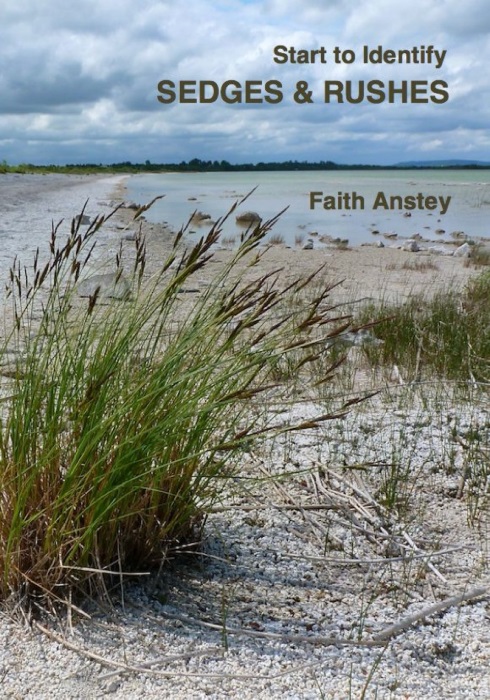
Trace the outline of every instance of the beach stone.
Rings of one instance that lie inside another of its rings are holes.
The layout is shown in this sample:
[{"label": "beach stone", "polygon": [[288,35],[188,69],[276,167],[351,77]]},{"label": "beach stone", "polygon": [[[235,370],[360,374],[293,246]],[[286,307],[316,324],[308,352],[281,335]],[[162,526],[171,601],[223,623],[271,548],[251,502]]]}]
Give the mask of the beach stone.
[{"label": "beach stone", "polygon": [[205,221],[208,222],[211,220],[211,215],[200,211],[196,211],[192,216],[191,218],[192,222],[197,223],[201,223]]},{"label": "beach stone", "polygon": [[451,256],[453,255],[453,251],[451,248],[444,246],[430,246],[427,251],[433,254]]},{"label": "beach stone", "polygon": [[464,243],[453,251],[453,256],[458,257],[470,257],[471,253],[471,247],[468,243]]},{"label": "beach stone", "polygon": [[125,204],[125,208],[136,211],[136,209],[137,211],[140,207],[141,206],[133,202],[131,202]]},{"label": "beach stone", "polygon": [[262,220],[262,219],[258,213],[253,211],[248,211],[237,215],[236,218],[236,222],[242,224],[246,224],[255,223],[259,224]]},{"label": "beach stone", "polygon": [[402,250],[410,252],[418,252],[420,251],[420,247],[416,241],[412,239],[410,239],[406,241],[402,247]]},{"label": "beach stone", "polygon": [[90,217],[84,214],[82,215],[78,215],[75,217],[75,221],[76,225],[90,225],[91,221]]},{"label": "beach stone", "polygon": [[303,246],[303,250],[311,250],[314,248],[314,244],[312,240],[310,240]]},{"label": "beach stone", "polygon": [[107,273],[103,274],[97,274],[82,280],[78,286],[77,290],[79,297],[91,297],[99,287],[99,298],[127,299],[130,295],[131,291],[131,286],[127,279],[123,276],[118,277],[117,273]]}]

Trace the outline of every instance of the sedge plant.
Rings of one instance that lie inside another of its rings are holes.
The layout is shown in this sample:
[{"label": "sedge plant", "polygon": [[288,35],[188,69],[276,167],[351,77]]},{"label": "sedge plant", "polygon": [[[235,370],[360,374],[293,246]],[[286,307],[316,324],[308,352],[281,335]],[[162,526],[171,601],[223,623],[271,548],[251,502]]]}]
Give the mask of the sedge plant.
[{"label": "sedge plant", "polygon": [[[242,235],[240,244],[184,313],[182,288],[211,262],[221,231],[221,220],[193,248],[185,249],[183,230],[157,273],[148,278],[145,274],[147,251],[142,235],[137,235],[131,271],[124,269],[132,291],[124,300],[106,299],[100,286],[85,300],[76,291],[90,269],[97,233],[106,220],[101,216],[82,231],[79,217],[72,222],[70,235],[63,241],[59,227],[53,227],[48,258],[42,265],[39,252],[29,268],[15,262],[10,271],[4,344],[1,359],[4,371],[0,416],[0,597],[15,594],[63,597],[75,593],[97,593],[113,577],[163,566],[172,549],[198,536],[208,508],[226,491],[228,478],[235,473],[245,444],[278,430],[300,429],[303,425],[277,426],[266,405],[270,399],[279,400],[284,389],[273,374],[279,360],[302,353],[297,372],[302,372],[325,340],[345,331],[350,321],[326,304],[328,285],[302,306],[298,300],[315,275],[281,286],[281,272],[260,273],[261,243],[276,219],[255,226]],[[304,424],[311,428],[344,409],[340,407]],[[123,275],[124,256],[116,255],[115,281]],[[333,376],[335,366],[326,368],[324,380]]]}]

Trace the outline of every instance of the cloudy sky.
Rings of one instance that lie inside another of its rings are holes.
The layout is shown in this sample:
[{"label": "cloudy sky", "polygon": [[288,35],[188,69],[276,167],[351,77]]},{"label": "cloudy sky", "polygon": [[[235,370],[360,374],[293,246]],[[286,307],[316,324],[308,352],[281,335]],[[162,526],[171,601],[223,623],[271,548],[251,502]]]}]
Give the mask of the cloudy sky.
[{"label": "cloudy sky", "polygon": [[[486,0],[205,0],[77,0],[2,0],[0,10],[0,161],[42,163],[178,162],[198,158],[236,163],[275,160],[333,160],[337,162],[387,164],[401,161],[458,158],[490,161],[490,3]],[[279,104],[227,104],[220,99],[210,104],[162,104],[157,100],[159,80],[213,80],[219,85],[228,80],[281,81],[283,98]],[[358,81],[447,81],[450,100],[443,104],[369,104],[324,104],[323,87],[325,80],[351,81],[357,91]],[[440,69],[431,64],[363,64],[361,47],[377,48],[397,50],[425,46],[448,51]],[[272,51],[277,44],[306,50],[325,47],[327,64],[275,64]],[[313,104],[296,104],[293,98],[295,84],[304,79],[312,92]],[[355,51],[356,59],[351,65],[334,63],[333,47]]]}]

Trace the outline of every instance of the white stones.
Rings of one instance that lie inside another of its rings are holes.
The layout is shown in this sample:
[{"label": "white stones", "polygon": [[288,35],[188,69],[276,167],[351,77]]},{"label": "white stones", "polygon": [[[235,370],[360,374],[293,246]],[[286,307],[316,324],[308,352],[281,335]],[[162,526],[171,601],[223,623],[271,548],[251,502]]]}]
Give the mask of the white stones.
[{"label": "white stones", "polygon": [[471,253],[471,246],[466,242],[465,242],[453,251],[453,256],[458,257],[470,257]]},{"label": "white stones", "polygon": [[420,251],[420,247],[416,240],[412,239],[408,239],[402,246],[402,250],[410,252],[418,252]]}]

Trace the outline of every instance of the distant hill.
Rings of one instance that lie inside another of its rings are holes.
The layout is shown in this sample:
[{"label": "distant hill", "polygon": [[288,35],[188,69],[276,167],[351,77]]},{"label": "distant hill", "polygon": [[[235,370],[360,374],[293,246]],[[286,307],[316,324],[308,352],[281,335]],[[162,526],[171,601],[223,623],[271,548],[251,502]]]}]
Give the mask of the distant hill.
[{"label": "distant hill", "polygon": [[420,167],[426,167],[435,168],[439,167],[443,168],[452,167],[490,167],[490,162],[486,162],[474,160],[454,159],[449,159],[447,160],[438,160],[416,161],[410,161],[397,163],[394,167],[411,167],[415,168]]}]

